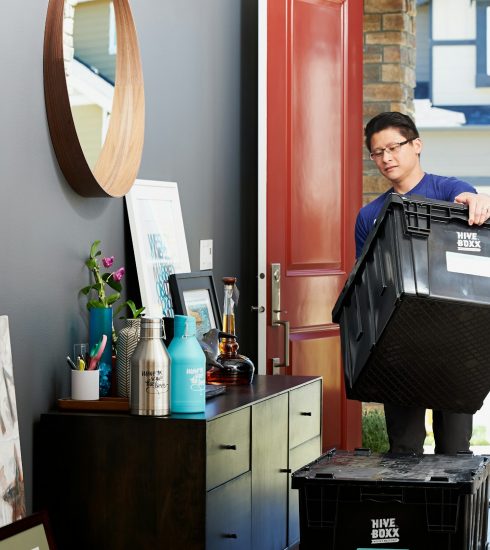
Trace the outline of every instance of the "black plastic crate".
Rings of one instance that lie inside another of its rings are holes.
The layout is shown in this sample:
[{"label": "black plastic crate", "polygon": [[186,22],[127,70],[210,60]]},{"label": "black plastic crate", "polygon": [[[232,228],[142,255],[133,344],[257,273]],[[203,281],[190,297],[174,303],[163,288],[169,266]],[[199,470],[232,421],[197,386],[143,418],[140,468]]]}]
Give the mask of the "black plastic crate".
[{"label": "black plastic crate", "polygon": [[388,455],[342,452],[331,452],[293,474],[292,487],[299,490],[300,524],[300,550],[363,550],[368,548],[418,550],[482,550],[486,549],[488,513],[489,481],[488,475],[490,466],[488,457],[465,455]]},{"label": "black plastic crate", "polygon": [[332,314],[334,321],[340,324],[342,350],[347,396],[353,399],[460,412],[473,413],[480,408],[490,389],[490,222],[481,226],[468,226],[467,207],[456,203],[408,198],[393,194],[388,199],[338,299]]}]

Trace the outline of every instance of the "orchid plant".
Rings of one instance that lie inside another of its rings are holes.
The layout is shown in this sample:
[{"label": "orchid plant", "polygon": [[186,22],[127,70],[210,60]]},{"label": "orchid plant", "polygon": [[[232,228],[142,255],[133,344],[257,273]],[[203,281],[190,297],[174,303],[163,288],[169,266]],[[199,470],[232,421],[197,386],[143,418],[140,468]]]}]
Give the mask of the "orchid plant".
[{"label": "orchid plant", "polygon": [[[95,292],[96,298],[89,299],[86,306],[89,310],[93,308],[102,308],[111,307],[116,301],[120,299],[122,287],[121,281],[125,273],[125,268],[121,267],[117,270],[102,273],[98,257],[102,255],[99,249],[100,241],[98,240],[91,245],[90,256],[85,262],[93,277],[93,283],[81,289],[81,293],[87,296]],[[114,256],[100,258],[102,267],[108,269],[112,267],[114,263]],[[108,289],[115,291],[108,294]]]},{"label": "orchid plant", "polygon": [[[85,263],[92,275],[93,279],[93,283],[81,289],[81,293],[89,298],[87,302],[87,309],[112,307],[120,298],[122,289],[121,281],[125,273],[125,267],[119,267],[117,270],[102,272],[102,268],[109,269],[113,267],[114,263],[114,256],[104,257],[98,258],[103,255],[99,248],[101,241],[97,240],[91,245],[90,254]],[[128,300],[118,306],[115,312],[116,314],[126,307],[131,311],[133,318],[137,318],[141,315],[145,308],[144,307],[138,308],[132,300]],[[113,352],[116,348],[117,334],[113,324],[112,329],[112,336]]]},{"label": "orchid plant", "polygon": [[[87,309],[110,307],[120,298],[122,288],[121,281],[125,273],[125,268],[121,266],[118,270],[101,273],[101,268],[98,257],[102,255],[99,249],[100,241],[98,240],[92,244],[89,257],[85,263],[93,275],[93,283],[81,289],[81,293],[87,296],[93,291],[96,293],[97,298],[87,300]],[[140,317],[144,310],[144,307],[138,308],[132,300],[128,300],[118,306],[115,312],[117,314],[126,307],[130,310],[133,319]],[[114,263],[114,256],[102,257],[100,261],[103,267],[107,269],[111,268]],[[106,287],[108,287],[115,292],[108,293]]]}]

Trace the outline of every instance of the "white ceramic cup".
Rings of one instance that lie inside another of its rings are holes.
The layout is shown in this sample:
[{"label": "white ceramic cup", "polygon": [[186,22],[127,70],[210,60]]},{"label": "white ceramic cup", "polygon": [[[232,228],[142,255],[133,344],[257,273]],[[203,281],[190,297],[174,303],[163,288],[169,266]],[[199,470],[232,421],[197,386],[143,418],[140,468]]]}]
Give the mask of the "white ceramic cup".
[{"label": "white ceramic cup", "polygon": [[71,387],[72,399],[77,400],[99,400],[99,370],[71,370]]}]

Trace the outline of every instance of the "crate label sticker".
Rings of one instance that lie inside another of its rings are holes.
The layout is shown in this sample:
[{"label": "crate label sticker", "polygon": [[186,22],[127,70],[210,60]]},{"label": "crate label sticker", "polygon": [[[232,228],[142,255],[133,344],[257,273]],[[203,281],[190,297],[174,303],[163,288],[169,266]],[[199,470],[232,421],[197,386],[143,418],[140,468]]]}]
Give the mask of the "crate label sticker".
[{"label": "crate label sticker", "polygon": [[457,231],[457,247],[458,251],[473,252],[481,252],[481,241],[477,232],[473,232],[465,231],[463,232]]},{"label": "crate label sticker", "polygon": [[447,271],[456,273],[480,276],[485,277],[490,277],[490,258],[481,256],[471,256],[461,253],[446,251],[446,257]]},{"label": "crate label sticker", "polygon": [[399,528],[396,523],[396,518],[381,518],[371,519],[371,544],[376,545],[380,544],[395,543],[399,543]]}]

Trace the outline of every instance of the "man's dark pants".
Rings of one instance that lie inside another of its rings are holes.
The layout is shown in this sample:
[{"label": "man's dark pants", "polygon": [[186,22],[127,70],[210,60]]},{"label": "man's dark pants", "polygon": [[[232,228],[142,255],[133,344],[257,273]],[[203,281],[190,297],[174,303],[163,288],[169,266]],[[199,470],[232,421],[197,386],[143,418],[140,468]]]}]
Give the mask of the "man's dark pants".
[{"label": "man's dark pants", "polygon": [[[406,407],[389,404],[384,404],[386,423],[391,453],[423,453],[423,444],[426,436],[425,425],[425,409],[417,407]],[[433,410],[433,430],[435,442],[435,454],[455,454],[459,451],[468,451],[472,430],[473,418],[471,414],[456,413]]]}]

